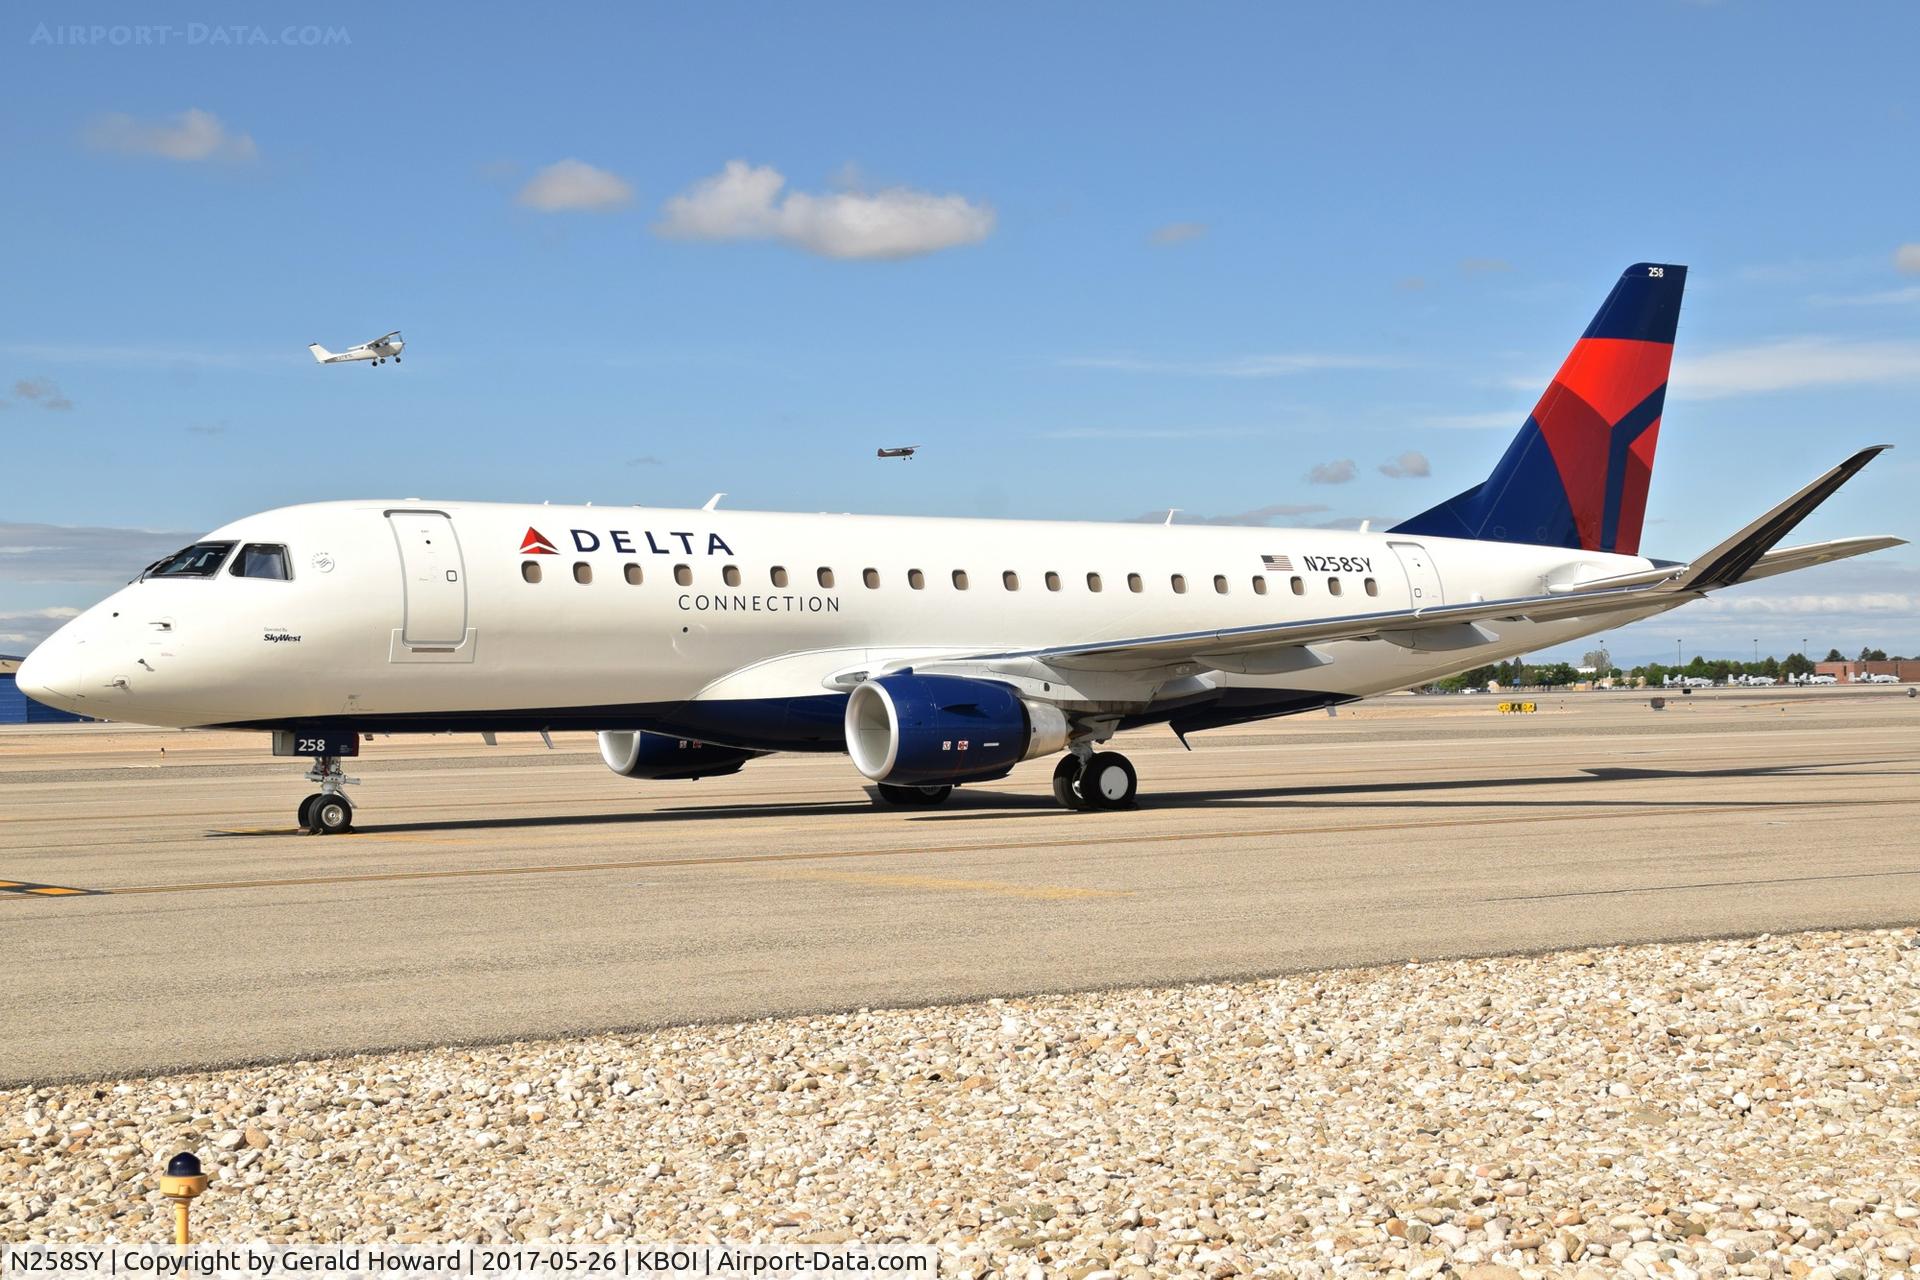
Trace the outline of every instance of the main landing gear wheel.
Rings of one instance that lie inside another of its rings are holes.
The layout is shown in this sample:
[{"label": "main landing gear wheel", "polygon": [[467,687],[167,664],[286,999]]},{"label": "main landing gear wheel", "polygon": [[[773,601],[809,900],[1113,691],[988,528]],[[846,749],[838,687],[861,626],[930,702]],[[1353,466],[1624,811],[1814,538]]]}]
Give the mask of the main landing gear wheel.
[{"label": "main landing gear wheel", "polygon": [[1058,803],[1067,809],[1080,810],[1091,807],[1079,794],[1078,785],[1082,771],[1082,760],[1077,756],[1068,754],[1059,761],[1052,776],[1051,787],[1053,795]]},{"label": "main landing gear wheel", "polygon": [[1132,806],[1137,792],[1137,775],[1129,760],[1123,755],[1113,752],[1099,752],[1092,756],[1080,774],[1075,790],[1085,806],[1098,809],[1119,809]]},{"label": "main landing gear wheel", "polygon": [[910,786],[882,783],[876,785],[880,798],[886,804],[908,807],[933,807],[944,803],[953,792],[952,785],[922,786]]},{"label": "main landing gear wheel", "polygon": [[331,795],[323,794],[313,798],[305,805],[307,828],[314,835],[340,834],[351,830],[353,810],[349,801],[342,795]]}]

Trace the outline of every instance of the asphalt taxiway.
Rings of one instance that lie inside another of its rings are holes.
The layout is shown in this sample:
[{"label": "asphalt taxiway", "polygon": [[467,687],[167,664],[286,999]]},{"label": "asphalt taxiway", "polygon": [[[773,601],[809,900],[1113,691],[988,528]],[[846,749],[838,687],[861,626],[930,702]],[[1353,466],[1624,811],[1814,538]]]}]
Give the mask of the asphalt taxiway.
[{"label": "asphalt taxiway", "polygon": [[1493,697],[1402,697],[1195,738],[1189,753],[1162,729],[1120,740],[1142,775],[1141,806],[1125,813],[1065,813],[1051,801],[1045,760],[933,810],[876,809],[844,756],[769,758],[728,779],[633,783],[606,771],[585,734],[508,740],[379,739],[353,765],[358,831],[328,838],[295,832],[301,763],[267,756],[264,737],[87,726],[0,729],[0,1082],[138,1075],[209,1065],[1017,993],[1163,983],[1409,959],[1920,920],[1920,702],[1895,689],[1704,691],[1654,712],[1645,693],[1541,695],[1536,715],[1500,715]]}]

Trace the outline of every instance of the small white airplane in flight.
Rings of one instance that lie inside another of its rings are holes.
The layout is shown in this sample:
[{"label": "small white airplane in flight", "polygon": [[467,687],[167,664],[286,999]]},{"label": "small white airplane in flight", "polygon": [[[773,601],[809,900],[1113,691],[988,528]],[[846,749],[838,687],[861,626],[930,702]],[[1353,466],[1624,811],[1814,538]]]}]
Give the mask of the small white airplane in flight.
[{"label": "small white airplane in flight", "polygon": [[316,343],[309,344],[309,349],[318,363],[338,363],[360,361],[371,361],[375,366],[389,359],[399,362],[404,345],[400,332],[396,330],[370,341],[350,348],[342,352],[332,352]]},{"label": "small white airplane in flight", "polygon": [[623,778],[665,779],[729,773],[772,751],[843,752],[888,805],[939,805],[956,786],[994,782],[1024,760],[1055,756],[1052,793],[1066,808],[1105,810],[1132,805],[1138,781],[1131,762],[1103,745],[1120,729],[1164,723],[1179,735],[1338,706],[1648,619],[1733,585],[1902,544],[1897,537],[1860,537],[1783,547],[1785,536],[1882,450],[1864,448],[1689,562],[1645,557],[1640,544],[1686,268],[1645,262],[1627,269],[1486,480],[1382,532],[739,512],[365,499],[281,508],[236,520],[155,565],[36,647],[16,674],[20,691],[45,704],[114,721],[271,731],[276,754],[314,758],[298,822],[317,835],[351,828],[342,763],[369,733],[596,731],[605,764]]}]

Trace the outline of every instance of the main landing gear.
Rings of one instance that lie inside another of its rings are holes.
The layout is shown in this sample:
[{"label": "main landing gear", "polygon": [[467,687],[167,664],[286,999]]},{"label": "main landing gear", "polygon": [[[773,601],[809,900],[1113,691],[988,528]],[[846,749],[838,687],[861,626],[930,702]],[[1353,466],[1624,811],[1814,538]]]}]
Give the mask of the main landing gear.
[{"label": "main landing gear", "polygon": [[1104,751],[1085,754],[1071,753],[1061,759],[1053,774],[1052,789],[1055,799],[1065,807],[1077,810],[1131,808],[1137,795],[1138,781],[1136,771],[1127,758],[1116,752]]},{"label": "main landing gear", "polygon": [[321,790],[302,801],[298,811],[298,821],[301,828],[314,835],[342,834],[352,829],[353,807],[342,791],[344,785],[357,784],[359,779],[345,776],[338,756],[319,756],[305,777],[320,784]]}]

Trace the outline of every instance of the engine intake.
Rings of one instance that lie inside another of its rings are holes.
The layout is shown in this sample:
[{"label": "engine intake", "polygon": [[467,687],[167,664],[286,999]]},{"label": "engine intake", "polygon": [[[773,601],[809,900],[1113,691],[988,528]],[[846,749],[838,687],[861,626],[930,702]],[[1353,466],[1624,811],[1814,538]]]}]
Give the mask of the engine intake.
[{"label": "engine intake", "polygon": [[1017,762],[1062,749],[1070,732],[1066,717],[1056,706],[1024,700],[1009,686],[993,681],[905,672],[864,681],[851,692],[845,714],[845,739],[855,767],[868,779],[904,785],[946,784],[990,780],[1006,775]]},{"label": "engine intake", "polygon": [[673,780],[727,775],[739,771],[747,760],[765,753],[720,746],[699,741],[646,731],[602,731],[597,734],[600,752],[606,765],[619,776],[638,779]]}]

